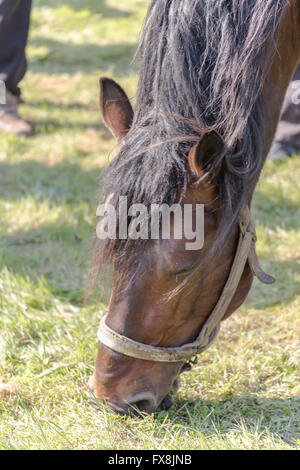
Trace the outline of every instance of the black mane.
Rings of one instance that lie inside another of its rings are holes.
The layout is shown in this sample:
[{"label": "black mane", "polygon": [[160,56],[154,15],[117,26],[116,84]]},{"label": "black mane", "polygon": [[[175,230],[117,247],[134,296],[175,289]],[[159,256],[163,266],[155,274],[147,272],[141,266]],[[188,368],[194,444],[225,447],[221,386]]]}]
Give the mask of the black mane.
[{"label": "black mane", "polygon": [[[142,203],[148,206],[153,203],[163,203],[172,204],[178,196],[178,188],[184,193],[187,183],[186,158],[191,146],[205,133],[213,130],[223,137],[226,152],[211,164],[210,171],[217,174],[220,200],[223,212],[218,241],[226,237],[241,208],[249,198],[257,182],[262,167],[264,118],[266,117],[262,88],[271,60],[272,43],[289,0],[152,0],[148,11],[139,46],[140,72],[136,110],[133,125],[118,155],[107,168],[103,181],[103,201],[109,194],[114,193],[113,202],[117,207],[118,196],[128,196],[128,204]],[[113,253],[136,250],[137,242],[124,244],[114,241],[97,242],[96,266]]]}]

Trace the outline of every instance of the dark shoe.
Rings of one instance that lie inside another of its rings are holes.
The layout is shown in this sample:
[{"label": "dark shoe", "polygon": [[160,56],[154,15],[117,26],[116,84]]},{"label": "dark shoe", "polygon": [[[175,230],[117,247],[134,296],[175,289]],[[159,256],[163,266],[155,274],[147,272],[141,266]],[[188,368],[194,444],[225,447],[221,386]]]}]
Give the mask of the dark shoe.
[{"label": "dark shoe", "polygon": [[6,104],[0,106],[0,131],[3,131],[9,134],[12,134],[20,136],[29,136],[32,132],[32,128],[30,124],[29,124],[21,118],[18,112],[18,107],[21,101],[20,98],[13,95],[7,90],[6,93]]},{"label": "dark shoe", "polygon": [[286,142],[284,141],[275,141],[272,146],[268,156],[268,158],[274,161],[280,161],[292,156],[293,155],[297,154],[298,152],[295,148]]}]

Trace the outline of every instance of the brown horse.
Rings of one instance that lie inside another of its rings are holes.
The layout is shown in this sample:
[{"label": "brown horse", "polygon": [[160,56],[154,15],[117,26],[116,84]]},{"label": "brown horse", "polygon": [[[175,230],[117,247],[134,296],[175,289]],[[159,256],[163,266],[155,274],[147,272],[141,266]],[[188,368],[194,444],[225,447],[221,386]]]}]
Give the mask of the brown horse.
[{"label": "brown horse", "polygon": [[[194,341],[212,315],[221,320],[228,318],[246,299],[253,281],[253,273],[264,279],[249,243],[239,276],[241,252],[245,251],[245,236],[249,231],[253,240],[254,232],[248,217],[242,231],[241,214],[251,204],[252,196],[274,136],[286,90],[300,59],[300,0],[220,0],[214,3],[207,0],[152,0],[146,20],[140,46],[140,80],[135,114],[124,91],[112,80],[102,78],[101,109],[105,123],[120,144],[120,152],[110,165],[104,179],[104,199],[108,199],[117,208],[119,196],[127,196],[129,203],[142,203],[148,206],[153,203],[205,205],[205,243],[201,250],[187,251],[184,239],[134,240],[109,240],[97,242],[95,264],[99,269],[110,256],[114,264],[114,280],[109,312],[101,331],[95,371],[89,385],[97,398],[120,412],[127,413],[133,408],[150,413],[160,406],[167,408],[171,403],[168,392],[177,387],[179,374],[187,368],[181,346]],[[211,336],[200,347],[209,345],[218,329],[210,329]]]}]

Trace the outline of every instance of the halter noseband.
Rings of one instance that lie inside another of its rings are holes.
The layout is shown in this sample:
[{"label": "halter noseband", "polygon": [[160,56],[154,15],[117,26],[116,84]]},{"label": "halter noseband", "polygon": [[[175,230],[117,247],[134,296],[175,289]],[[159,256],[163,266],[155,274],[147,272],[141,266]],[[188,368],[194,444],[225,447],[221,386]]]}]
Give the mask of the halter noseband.
[{"label": "halter noseband", "polygon": [[271,284],[275,282],[275,279],[264,272],[260,266],[256,251],[255,243],[257,239],[256,234],[255,227],[251,220],[250,210],[247,207],[241,211],[239,221],[240,235],[235,257],[233,262],[229,276],[221,295],[214,309],[202,327],[200,333],[194,342],[183,345],[179,347],[156,347],[137,342],[129,338],[119,334],[107,326],[105,317],[101,320],[98,332],[98,340],[103,344],[113,350],[127,356],[148,361],[163,362],[175,362],[188,361],[196,355],[201,353],[210,346],[217,336],[220,329],[220,325],[235,294],[239,284],[247,262],[248,262],[253,274],[262,282],[266,284]]}]

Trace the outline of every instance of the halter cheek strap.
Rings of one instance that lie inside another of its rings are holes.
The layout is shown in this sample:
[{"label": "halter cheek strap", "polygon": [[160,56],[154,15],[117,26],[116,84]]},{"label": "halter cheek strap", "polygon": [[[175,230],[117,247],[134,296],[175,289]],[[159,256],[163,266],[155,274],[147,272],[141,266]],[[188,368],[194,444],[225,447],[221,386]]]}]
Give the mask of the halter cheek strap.
[{"label": "halter cheek strap", "polygon": [[260,281],[266,284],[271,284],[275,282],[275,279],[264,272],[260,266],[256,251],[255,244],[257,239],[254,225],[251,221],[250,211],[247,207],[241,212],[239,222],[240,231],[239,240],[235,256],[228,279],[220,297],[214,309],[202,327],[201,331],[195,341],[178,347],[156,347],[137,342],[114,331],[106,325],[106,316],[101,320],[98,332],[98,340],[103,344],[113,350],[127,356],[139,359],[158,362],[176,362],[187,361],[196,355],[201,353],[211,345],[217,336],[220,329],[220,325],[236,292],[247,262],[247,260],[252,272]]}]

